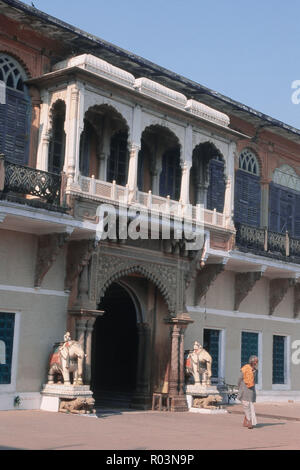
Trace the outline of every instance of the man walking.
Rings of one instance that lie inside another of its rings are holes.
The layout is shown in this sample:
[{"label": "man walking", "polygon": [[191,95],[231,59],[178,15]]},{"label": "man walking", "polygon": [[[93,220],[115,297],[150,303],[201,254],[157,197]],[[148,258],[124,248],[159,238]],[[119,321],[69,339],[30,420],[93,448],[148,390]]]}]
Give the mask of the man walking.
[{"label": "man walking", "polygon": [[241,374],[239,378],[238,384],[239,388],[238,398],[242,403],[245,415],[243,426],[252,429],[257,423],[254,406],[256,399],[255,381],[257,372],[258,364],[258,356],[251,356],[249,359],[249,363],[241,368]]}]

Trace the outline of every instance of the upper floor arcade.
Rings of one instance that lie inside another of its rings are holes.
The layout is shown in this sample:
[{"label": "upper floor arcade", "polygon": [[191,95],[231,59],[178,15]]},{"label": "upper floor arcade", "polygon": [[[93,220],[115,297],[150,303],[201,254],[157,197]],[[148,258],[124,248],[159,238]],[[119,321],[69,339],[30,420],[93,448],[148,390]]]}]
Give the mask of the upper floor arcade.
[{"label": "upper floor arcade", "polygon": [[[23,64],[3,51],[0,55],[0,80],[5,86],[5,93],[0,106],[0,152],[5,155],[6,172],[4,189],[23,194],[27,192],[31,198],[45,200],[57,208],[77,198],[102,202],[134,204],[149,210],[155,207],[161,212],[168,212],[179,217],[186,215],[197,222],[200,216],[199,207],[204,206],[204,223],[209,227],[234,233],[234,224],[237,231],[237,245],[242,249],[253,250],[264,255],[285,257],[298,256],[300,232],[299,213],[299,171],[296,152],[272,152],[241,132],[232,130],[228,116],[193,99],[188,100],[183,94],[143,77],[137,79],[131,74],[96,57],[86,54],[66,60],[55,65],[53,71],[31,80]],[[31,134],[37,129],[35,147]]]}]

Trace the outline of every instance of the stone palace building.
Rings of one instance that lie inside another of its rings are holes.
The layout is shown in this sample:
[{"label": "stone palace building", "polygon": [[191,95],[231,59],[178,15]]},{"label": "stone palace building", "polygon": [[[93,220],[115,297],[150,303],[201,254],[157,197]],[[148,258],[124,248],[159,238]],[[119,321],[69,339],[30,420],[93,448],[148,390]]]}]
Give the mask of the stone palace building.
[{"label": "stone palace building", "polygon": [[[42,12],[17,0],[0,0],[0,372],[0,410],[12,409],[19,396],[22,409],[39,409],[42,385],[46,383],[48,358],[54,344],[62,340],[66,331],[81,342],[87,355],[84,376],[98,401],[107,396],[127,399],[135,408],[149,408],[154,392],[169,393],[173,410],[186,410],[184,357],[197,339],[213,357],[213,383],[236,384],[240,368],[253,353],[259,356],[258,400],[300,400],[300,368],[297,351],[300,334],[300,144],[300,131]],[[111,229],[107,237],[99,237],[100,212]],[[190,250],[191,234],[202,233],[201,242]]]}]

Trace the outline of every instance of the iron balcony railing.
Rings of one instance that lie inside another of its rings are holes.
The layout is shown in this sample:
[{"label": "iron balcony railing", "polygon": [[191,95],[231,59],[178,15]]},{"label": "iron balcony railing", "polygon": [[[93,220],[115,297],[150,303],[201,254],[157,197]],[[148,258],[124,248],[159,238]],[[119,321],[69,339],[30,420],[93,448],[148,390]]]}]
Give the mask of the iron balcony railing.
[{"label": "iron balcony railing", "polygon": [[61,210],[66,211],[66,207],[62,207],[62,193],[61,195],[62,180],[61,175],[47,172],[35,169],[14,163],[4,159],[4,155],[0,155],[0,189],[2,189],[2,198],[13,200],[25,200],[31,205]]},{"label": "iron balcony railing", "polygon": [[242,251],[250,251],[258,254],[275,258],[279,258],[294,262],[300,263],[300,239],[295,238],[290,236],[289,232],[281,233],[270,231],[266,228],[259,228],[240,223],[236,223],[236,246],[242,249]]}]

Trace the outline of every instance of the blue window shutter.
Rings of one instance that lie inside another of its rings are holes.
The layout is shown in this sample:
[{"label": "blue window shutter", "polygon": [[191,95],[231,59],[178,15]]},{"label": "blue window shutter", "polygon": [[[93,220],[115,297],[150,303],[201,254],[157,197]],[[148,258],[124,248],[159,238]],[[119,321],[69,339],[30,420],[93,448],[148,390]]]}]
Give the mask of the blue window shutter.
[{"label": "blue window shutter", "polygon": [[216,209],[218,212],[223,213],[224,209],[225,187],[224,168],[224,163],[219,160],[212,159],[209,163],[209,185],[207,195],[207,207],[210,211]]},{"label": "blue window shutter", "polygon": [[6,105],[0,105],[0,151],[5,155],[8,160],[18,164],[25,164],[28,162],[29,142],[30,116],[30,104],[24,93],[17,92],[7,88],[6,97]]},{"label": "blue window shutter", "polygon": [[300,238],[300,193],[298,196],[298,193],[295,197],[295,208],[294,227],[294,235],[296,238]]},{"label": "blue window shutter", "polygon": [[285,337],[276,335],[273,335],[273,365],[272,384],[285,384],[285,374],[284,370],[285,362]]},{"label": "blue window shutter", "polygon": [[178,200],[180,196],[181,178],[181,170],[179,162],[179,156],[176,150],[170,150],[163,155],[162,160],[162,170],[160,176],[160,186],[159,184],[160,192],[160,196],[165,197],[170,196],[170,198],[174,200]]},{"label": "blue window shutter", "polygon": [[269,198],[269,230],[280,233],[285,233],[287,230],[291,236],[300,237],[300,194],[294,190],[278,185],[274,183],[270,183]]},{"label": "blue window shutter", "polygon": [[242,170],[237,170],[235,180],[235,220],[236,222],[258,227],[260,226],[261,190],[259,177],[246,172]]},{"label": "blue window shutter", "polygon": [[241,353],[241,366],[243,366],[248,363],[250,356],[254,355],[258,357],[258,333],[248,332],[244,332],[243,330],[242,334]]},{"label": "blue window shutter", "polygon": [[0,339],[2,346],[4,343],[5,355],[3,363],[0,362],[0,384],[4,384],[6,385],[11,383],[12,362],[13,350],[14,329],[15,323],[15,314],[9,313],[0,313]]},{"label": "blue window shutter", "polygon": [[206,329],[204,329],[203,338],[203,346],[206,351],[212,356],[212,377],[214,378],[218,378],[219,376],[219,350],[220,334],[220,330]]}]

